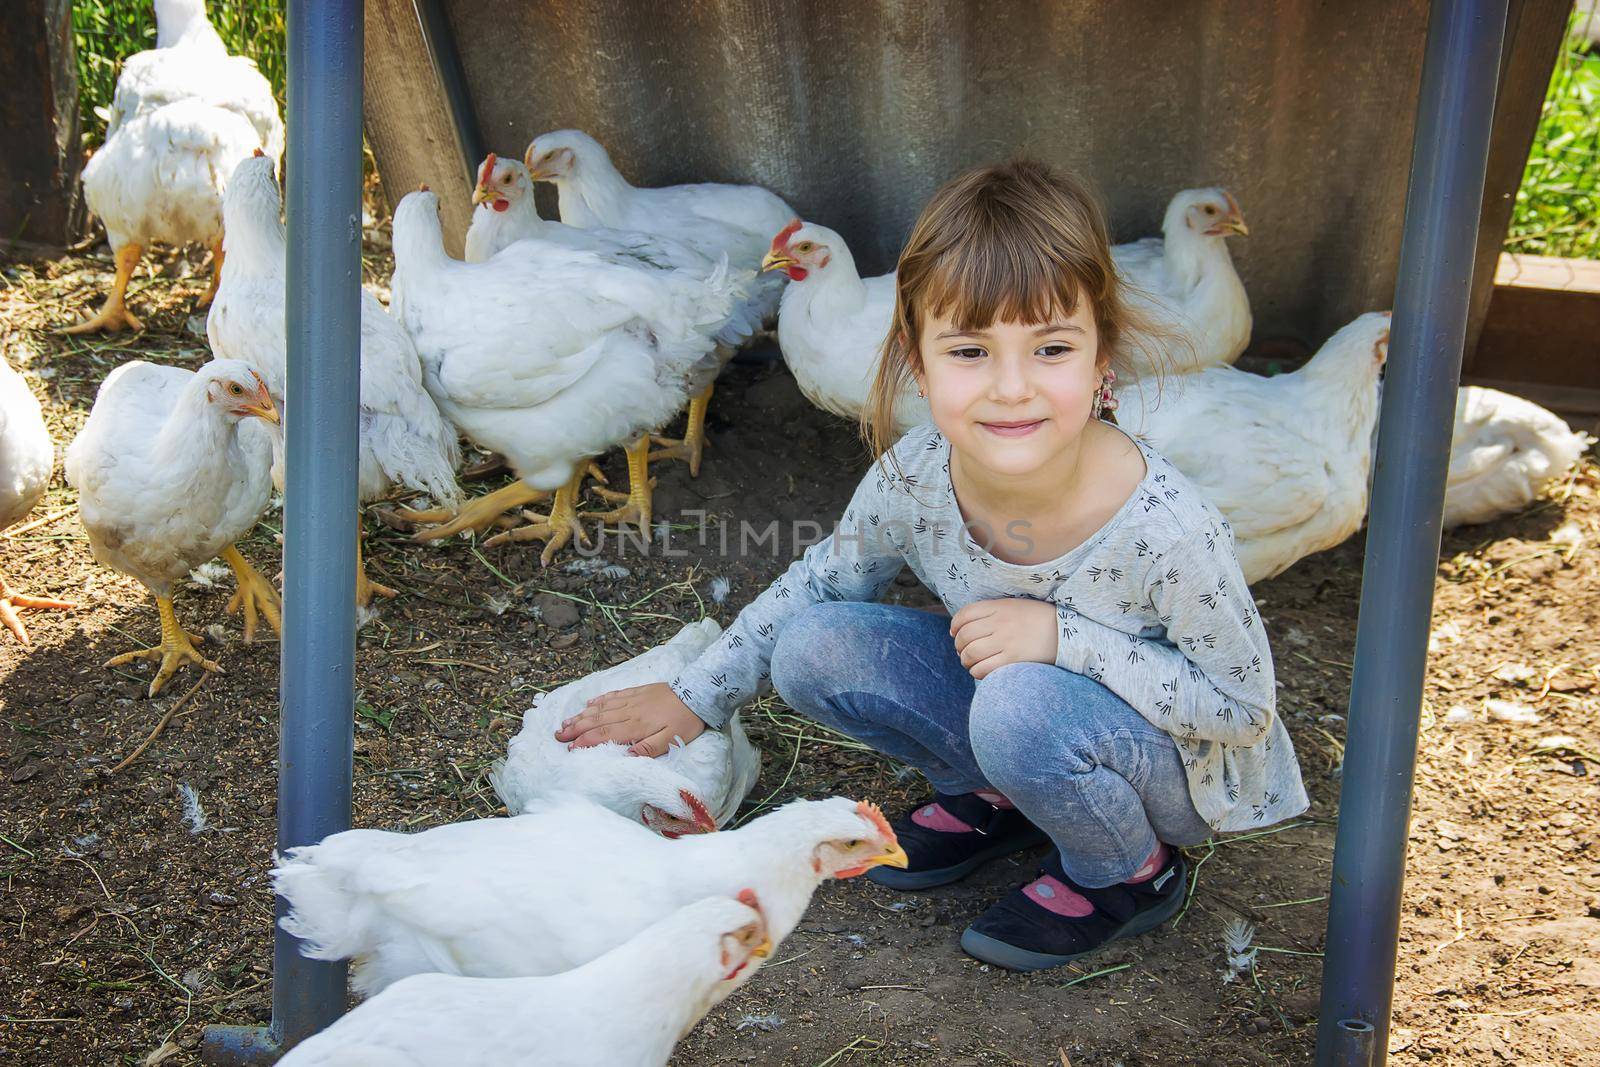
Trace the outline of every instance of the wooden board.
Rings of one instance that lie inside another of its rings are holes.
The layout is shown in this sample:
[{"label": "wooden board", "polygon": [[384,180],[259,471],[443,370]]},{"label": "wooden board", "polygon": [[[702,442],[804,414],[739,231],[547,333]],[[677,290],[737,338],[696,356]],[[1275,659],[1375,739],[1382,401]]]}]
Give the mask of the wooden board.
[{"label": "wooden board", "polygon": [[78,177],[83,162],[78,114],[78,86],[72,34],[70,0],[8,0],[0,5],[0,69],[6,72],[4,92],[0,92],[0,130],[6,131],[0,155],[0,239],[16,239],[39,244],[62,246],[74,243],[83,231],[85,209]]},{"label": "wooden board", "polygon": [[372,148],[387,200],[392,205],[423,182],[439,194],[446,247],[452,254],[460,257],[471,212],[471,174],[464,161],[447,99],[426,44],[413,0],[365,0],[364,117],[368,142]]},{"label": "wooden board", "polygon": [[[1475,358],[1465,373],[1467,378],[1512,381],[1557,391],[1556,407],[1571,406],[1559,396],[1560,389],[1600,391],[1600,262],[1539,257],[1503,255],[1498,262],[1493,292]],[[1573,403],[1589,403],[1575,393]]]}]

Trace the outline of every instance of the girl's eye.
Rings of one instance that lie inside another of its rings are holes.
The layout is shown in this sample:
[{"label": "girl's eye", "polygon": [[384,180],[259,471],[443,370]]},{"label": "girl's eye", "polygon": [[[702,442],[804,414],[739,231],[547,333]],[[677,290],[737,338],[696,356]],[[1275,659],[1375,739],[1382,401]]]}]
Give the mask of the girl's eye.
[{"label": "girl's eye", "polygon": [[968,361],[974,361],[983,357],[985,353],[983,349],[975,347],[963,347],[951,350],[950,355],[959,360]]},{"label": "girl's eye", "polygon": [[1037,354],[1046,359],[1060,359],[1072,353],[1074,349],[1066,344],[1050,344],[1039,349]]}]

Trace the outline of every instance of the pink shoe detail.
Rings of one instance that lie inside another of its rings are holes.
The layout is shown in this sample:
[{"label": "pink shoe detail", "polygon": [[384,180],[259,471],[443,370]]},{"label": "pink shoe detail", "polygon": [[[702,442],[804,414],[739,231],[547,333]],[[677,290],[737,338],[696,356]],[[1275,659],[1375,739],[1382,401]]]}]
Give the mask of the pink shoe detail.
[{"label": "pink shoe detail", "polygon": [[1059,880],[1049,875],[1044,875],[1023,888],[1024,895],[1041,907],[1057,915],[1076,918],[1088,916],[1094,909],[1090,901]]},{"label": "pink shoe detail", "polygon": [[1015,806],[1007,797],[997,791],[987,790],[975,791],[975,796],[1001,810],[1014,810]]},{"label": "pink shoe detail", "polygon": [[1155,850],[1140,868],[1127,880],[1127,884],[1137,884],[1148,880],[1166,865],[1170,857],[1170,850],[1165,843],[1158,842]]},{"label": "pink shoe detail", "polygon": [[939,832],[956,833],[972,833],[972,827],[951,814],[938,803],[930,803],[918,809],[912,815],[912,820],[916,825]]}]

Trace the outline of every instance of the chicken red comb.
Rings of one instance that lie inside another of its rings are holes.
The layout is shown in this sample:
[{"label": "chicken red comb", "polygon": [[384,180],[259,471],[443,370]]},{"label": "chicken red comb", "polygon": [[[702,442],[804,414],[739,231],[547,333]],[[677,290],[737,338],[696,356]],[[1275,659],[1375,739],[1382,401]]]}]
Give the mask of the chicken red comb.
[{"label": "chicken red comb", "polygon": [[803,225],[803,221],[797,216],[773,238],[771,245],[771,252],[780,252],[786,247],[788,239]]},{"label": "chicken red comb", "polygon": [[1242,212],[1236,200],[1230,192],[1223,190],[1223,194],[1231,212],[1242,219]]},{"label": "chicken red comb", "polygon": [[746,888],[739,891],[736,895],[736,899],[741,903],[755,910],[760,914],[761,908],[757,894],[752,888]]},{"label": "chicken red comb", "polygon": [[877,805],[867,801],[861,801],[856,805],[856,810],[859,815],[869,821],[883,838],[891,845],[897,844],[897,837],[881,810]]},{"label": "chicken red comb", "polygon": [[694,817],[694,822],[708,832],[714,832],[717,828],[716,821],[702,801],[688,790],[680,789],[680,796],[689,807]]},{"label": "chicken red comb", "polygon": [[429,187],[426,181],[418,184],[417,191],[420,192],[429,192]]},{"label": "chicken red comb", "polygon": [[263,150],[259,147],[256,147],[253,151],[253,156],[257,158],[263,157],[265,154]]},{"label": "chicken red comb", "polygon": [[481,167],[478,180],[480,186],[487,186],[490,182],[493,170],[498,160],[496,153],[490,153],[485,159]]}]

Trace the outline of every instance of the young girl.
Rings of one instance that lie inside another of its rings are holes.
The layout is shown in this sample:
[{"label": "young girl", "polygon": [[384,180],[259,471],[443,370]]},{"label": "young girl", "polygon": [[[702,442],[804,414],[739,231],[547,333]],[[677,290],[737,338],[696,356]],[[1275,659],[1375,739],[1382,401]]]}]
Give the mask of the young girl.
[{"label": "young girl", "polygon": [[[1292,745],[1275,711],[1274,673],[1265,633],[1235,557],[1230,527],[1169,462],[1101,418],[1132,320],[1120,297],[1102,214],[1081,185],[1036,163],[1015,162],[969,172],[940,189],[920,216],[898,265],[896,312],[864,424],[879,460],[864,478],[832,537],[813,546],[739,616],[719,641],[673,681],[600,696],[556,735],[581,746],[613,739],[658,756],[671,738],[718,726],[770,683],[793,709],[921,770],[936,792],[894,824],[911,862],[906,869],[875,868],[868,876],[892,888],[921,889],[956,881],[991,859],[1050,841],[1054,846],[1037,877],[988,909],[963,933],[962,948],[985,962],[1025,971],[1061,965],[1117,939],[1146,932],[1178,912],[1185,890],[1184,847],[1218,832],[1261,827],[1298,814],[1308,806]],[[951,617],[873,603],[906,564],[946,605]],[[889,450],[895,393],[909,376],[928,399],[934,423],[911,431]]]}]

